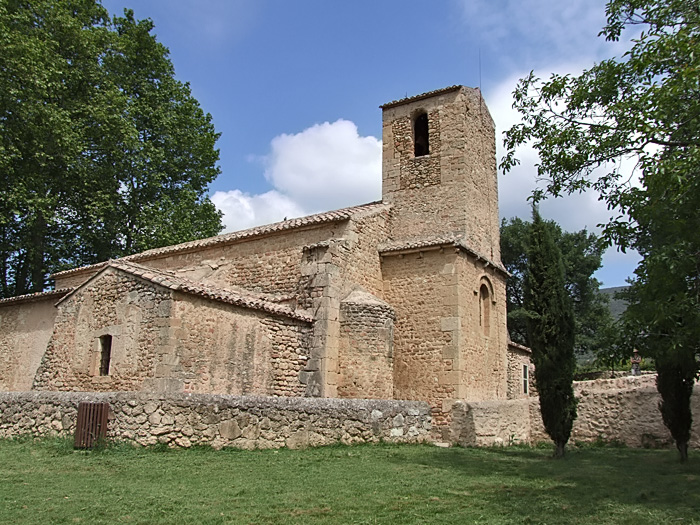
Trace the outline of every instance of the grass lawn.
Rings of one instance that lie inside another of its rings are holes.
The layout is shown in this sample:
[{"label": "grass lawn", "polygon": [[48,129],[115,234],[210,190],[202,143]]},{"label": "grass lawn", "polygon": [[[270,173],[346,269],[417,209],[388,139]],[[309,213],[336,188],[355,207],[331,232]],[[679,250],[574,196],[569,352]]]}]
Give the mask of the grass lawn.
[{"label": "grass lawn", "polygon": [[73,451],[69,440],[52,439],[35,442],[24,440],[0,440],[0,524],[109,523],[175,524],[252,523],[382,523],[489,523],[596,523],[658,524],[663,523],[700,523],[700,452],[692,450],[687,465],[679,464],[676,450],[639,450],[620,448],[573,448],[562,461],[550,459],[551,448],[442,449],[427,445],[330,447],[298,451],[286,450],[249,451],[200,449],[184,450],[158,450],[119,445],[100,451]]}]

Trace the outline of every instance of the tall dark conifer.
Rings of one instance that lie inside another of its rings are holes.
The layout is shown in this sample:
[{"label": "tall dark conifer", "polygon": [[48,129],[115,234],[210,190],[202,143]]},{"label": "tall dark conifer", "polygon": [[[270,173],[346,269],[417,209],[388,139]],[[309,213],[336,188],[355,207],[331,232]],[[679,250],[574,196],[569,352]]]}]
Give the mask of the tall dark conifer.
[{"label": "tall dark conifer", "polygon": [[527,324],[528,338],[531,344],[537,389],[539,393],[541,415],[546,431],[556,445],[555,457],[563,457],[576,414],[576,401],[573,391],[573,376],[575,367],[574,346],[575,327],[572,304],[565,287],[564,269],[561,252],[554,240],[551,232],[534,207],[528,255],[528,269],[525,282],[524,299],[528,315]]}]

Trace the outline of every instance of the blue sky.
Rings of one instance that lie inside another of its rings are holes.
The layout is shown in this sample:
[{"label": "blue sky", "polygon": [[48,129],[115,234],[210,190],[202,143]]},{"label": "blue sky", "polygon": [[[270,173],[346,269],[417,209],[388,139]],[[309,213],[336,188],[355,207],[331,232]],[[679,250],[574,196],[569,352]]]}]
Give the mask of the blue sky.
[{"label": "blue sky", "polygon": [[[381,113],[379,104],[455,84],[480,87],[498,127],[497,145],[500,153],[500,133],[517,121],[509,98],[517,80],[532,70],[544,78],[551,73],[577,72],[602,59],[622,54],[623,48],[596,36],[605,22],[604,0],[362,0],[346,1],[312,0],[102,0],[112,14],[121,14],[126,6],[134,10],[136,18],[152,18],[158,40],[169,48],[178,79],[188,82],[204,110],[212,115],[220,140],[222,174],[211,187],[212,199],[225,214],[226,230],[235,230],[297,216],[380,199]],[[594,229],[610,215],[594,194],[547,201],[540,209],[545,217],[557,220],[566,230]],[[534,153],[526,148],[521,152],[522,164],[515,172],[499,176],[500,216],[529,218],[527,197],[534,186]],[[632,273],[638,258],[633,254],[621,254],[612,249],[606,253],[603,269],[596,276],[607,286],[619,286]]]}]

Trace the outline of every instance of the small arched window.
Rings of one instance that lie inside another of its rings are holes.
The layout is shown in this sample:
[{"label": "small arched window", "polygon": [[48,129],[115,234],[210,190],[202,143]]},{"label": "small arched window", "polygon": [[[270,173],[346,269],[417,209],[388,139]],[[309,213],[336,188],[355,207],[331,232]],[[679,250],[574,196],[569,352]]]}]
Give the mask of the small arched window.
[{"label": "small arched window", "polygon": [[111,355],[112,339],[112,335],[104,335],[99,337],[100,349],[100,357],[99,376],[108,376],[109,374]]},{"label": "small arched window", "polygon": [[428,116],[426,112],[421,112],[414,118],[414,156],[417,157],[428,155],[430,153],[429,144],[429,133]]},{"label": "small arched window", "polygon": [[480,315],[480,322],[484,335],[488,336],[490,333],[490,321],[491,299],[489,289],[486,284],[481,284],[479,295]]}]

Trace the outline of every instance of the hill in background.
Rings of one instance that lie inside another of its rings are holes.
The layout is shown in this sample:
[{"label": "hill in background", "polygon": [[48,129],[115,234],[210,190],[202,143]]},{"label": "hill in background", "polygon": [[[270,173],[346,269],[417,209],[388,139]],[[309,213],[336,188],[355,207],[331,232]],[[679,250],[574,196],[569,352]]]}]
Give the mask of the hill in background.
[{"label": "hill in background", "polygon": [[598,292],[608,296],[610,312],[615,320],[619,319],[622,314],[626,309],[628,304],[625,300],[616,298],[616,293],[628,288],[628,286],[620,286],[618,287],[600,288]]}]

